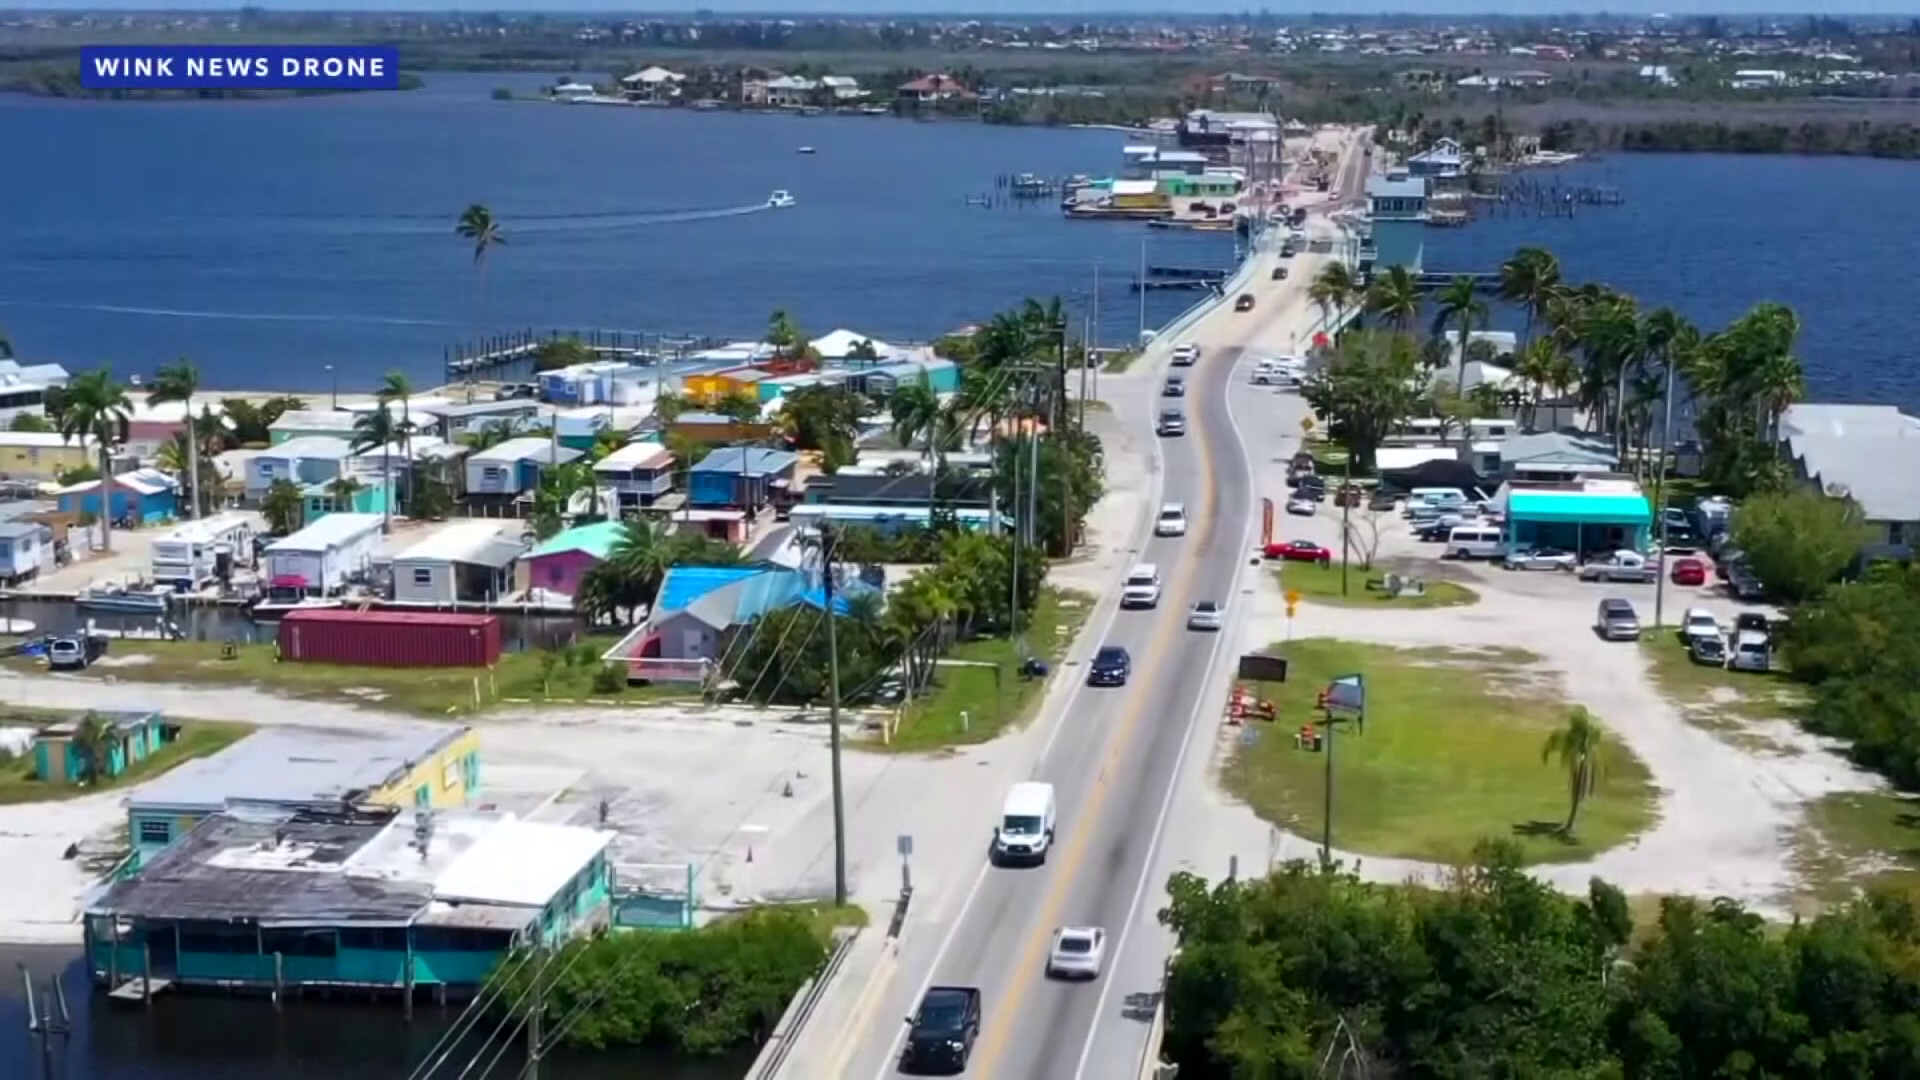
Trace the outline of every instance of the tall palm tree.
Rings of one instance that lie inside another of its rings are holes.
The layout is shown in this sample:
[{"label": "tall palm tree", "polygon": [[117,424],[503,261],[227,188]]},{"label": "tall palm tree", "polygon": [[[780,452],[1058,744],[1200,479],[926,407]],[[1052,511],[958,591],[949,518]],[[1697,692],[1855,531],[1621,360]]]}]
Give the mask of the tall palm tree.
[{"label": "tall palm tree", "polygon": [[1310,283],[1308,293],[1310,300],[1321,309],[1323,325],[1330,331],[1347,308],[1361,293],[1361,286],[1351,267],[1344,262],[1334,261],[1326,264]]},{"label": "tall palm tree", "polygon": [[113,749],[119,740],[118,728],[109,718],[89,711],[78,721],[71,739],[71,744],[81,764],[80,782],[102,782],[110,779]]},{"label": "tall palm tree", "polygon": [[1417,281],[1408,266],[1397,264],[1390,267],[1373,281],[1365,297],[1367,310],[1380,318],[1383,323],[1398,332],[1406,332],[1418,321],[1421,300]]},{"label": "tall palm tree", "polygon": [[[193,398],[199,386],[199,373],[196,366],[184,358],[160,368],[147,395],[149,406],[177,402],[184,404],[185,430],[193,442],[198,443],[193,407]],[[201,490],[198,468],[201,454],[197,449],[187,455],[188,486],[192,494],[189,504],[189,518],[198,518]]]},{"label": "tall palm tree", "polygon": [[924,372],[917,381],[897,388],[889,401],[889,409],[893,424],[893,435],[903,448],[911,448],[915,442],[925,438],[924,457],[932,458],[935,448],[935,428],[941,418],[942,406]]},{"label": "tall palm tree", "polygon": [[15,355],[12,343],[9,336],[6,333],[3,328],[0,328],[0,359],[13,359]]},{"label": "tall palm tree", "polygon": [[1521,307],[1527,314],[1521,342],[1531,342],[1536,320],[1545,317],[1547,306],[1562,285],[1562,273],[1557,258],[1548,250],[1538,247],[1522,247],[1500,267],[1499,295],[1503,300]]},{"label": "tall palm tree", "polygon": [[106,367],[79,374],[69,381],[60,402],[55,425],[65,441],[93,439],[97,448],[100,477],[100,521],[103,552],[110,552],[114,483],[111,468],[111,451],[114,444],[127,439],[132,404],[124,388]]},{"label": "tall palm tree", "polygon": [[[476,277],[475,281],[472,320],[476,330],[483,300],[488,267],[491,261],[489,257],[495,249],[506,244],[506,238],[487,206],[476,203],[465,208],[456,220],[454,233],[471,244]],[[475,376],[473,369],[469,369],[468,378],[470,384]]]},{"label": "tall palm tree", "polygon": [[328,483],[327,490],[335,511],[340,512],[352,512],[354,508],[354,496],[365,487],[356,477],[343,472]]},{"label": "tall palm tree", "polygon": [[[196,515],[203,513],[213,504],[212,491],[202,492],[198,476],[203,475],[215,478],[209,484],[210,489],[217,481],[216,469],[207,453],[207,444],[203,441],[197,443],[188,431],[183,430],[175,433],[157,448],[155,456],[158,467],[177,476],[190,475],[195,476],[187,490]],[[188,464],[196,456],[199,460],[193,464]]]},{"label": "tall palm tree", "polygon": [[1596,792],[1604,771],[1602,757],[1603,732],[1597,721],[1584,706],[1574,705],[1567,711],[1565,726],[1550,734],[1543,745],[1541,761],[1557,763],[1567,774],[1570,804],[1568,817],[1562,828],[1563,834],[1571,835],[1580,809],[1584,802]]},{"label": "tall palm tree", "polygon": [[[385,375],[376,397],[383,405],[398,401],[403,410],[394,430],[400,444],[400,451],[409,468],[412,469],[411,438],[415,430],[410,417],[410,398],[413,389],[407,375],[395,369]],[[395,498],[395,493],[390,487],[387,496],[390,501]]]},{"label": "tall palm tree", "polygon": [[1552,337],[1541,337],[1527,342],[1516,359],[1513,371],[1527,389],[1522,416],[1523,427],[1531,428],[1536,418],[1537,409],[1548,387],[1552,386],[1552,380],[1556,367],[1565,357]]},{"label": "tall palm tree", "polygon": [[380,448],[382,452],[382,472],[385,491],[382,530],[390,534],[394,497],[391,445],[398,437],[397,424],[386,401],[382,400],[375,409],[359,414],[355,419],[349,448],[357,454]]},{"label": "tall palm tree", "polygon": [[1442,336],[1451,327],[1457,334],[1457,348],[1454,360],[1457,365],[1456,394],[1465,394],[1464,379],[1467,362],[1467,348],[1473,331],[1486,327],[1489,316],[1488,306],[1478,295],[1474,280],[1466,275],[1457,275],[1435,296],[1438,307],[1434,321],[1435,337]]}]

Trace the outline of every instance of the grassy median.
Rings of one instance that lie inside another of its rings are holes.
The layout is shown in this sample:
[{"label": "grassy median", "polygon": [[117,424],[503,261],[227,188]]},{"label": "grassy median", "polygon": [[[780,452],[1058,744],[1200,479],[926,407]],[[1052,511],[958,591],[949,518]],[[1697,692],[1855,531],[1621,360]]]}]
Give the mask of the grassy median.
[{"label": "grassy median", "polygon": [[1513,838],[1530,862],[1571,861],[1614,847],[1652,824],[1655,797],[1645,766],[1611,735],[1602,744],[1599,788],[1583,804],[1572,832],[1560,831],[1570,809],[1568,769],[1541,756],[1548,736],[1565,724],[1567,709],[1554,678],[1536,668],[1538,658],[1519,650],[1399,649],[1326,639],[1305,639],[1269,647],[1290,660],[1289,682],[1253,686],[1279,709],[1274,723],[1252,722],[1224,773],[1225,786],[1264,819],[1312,841],[1322,836],[1326,754],[1295,747],[1296,732],[1319,719],[1314,702],[1320,689],[1337,677],[1358,673],[1366,679],[1367,709],[1364,725],[1343,724],[1334,735],[1334,847],[1349,852],[1447,862],[1466,861],[1483,838]]},{"label": "grassy median", "polygon": [[1345,572],[1345,587],[1341,565],[1337,560],[1327,565],[1304,562],[1285,562],[1276,571],[1283,590],[1298,592],[1304,601],[1329,606],[1375,609],[1416,610],[1464,606],[1479,602],[1479,594],[1466,586],[1447,581],[1426,579],[1422,593],[1391,596],[1382,590],[1366,588],[1369,580],[1379,581],[1386,572],[1377,567],[1368,571],[1353,563]]}]

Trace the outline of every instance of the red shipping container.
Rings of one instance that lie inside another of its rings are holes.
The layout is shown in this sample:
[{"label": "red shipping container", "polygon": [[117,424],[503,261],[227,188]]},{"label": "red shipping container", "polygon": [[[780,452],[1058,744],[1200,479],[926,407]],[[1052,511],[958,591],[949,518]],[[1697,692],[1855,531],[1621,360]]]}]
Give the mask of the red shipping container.
[{"label": "red shipping container", "polygon": [[502,653],[501,621],[493,615],[405,611],[363,611],[348,609],[307,609],[286,612],[278,631],[279,654],[283,661],[408,668],[447,667],[489,667],[498,662]]}]

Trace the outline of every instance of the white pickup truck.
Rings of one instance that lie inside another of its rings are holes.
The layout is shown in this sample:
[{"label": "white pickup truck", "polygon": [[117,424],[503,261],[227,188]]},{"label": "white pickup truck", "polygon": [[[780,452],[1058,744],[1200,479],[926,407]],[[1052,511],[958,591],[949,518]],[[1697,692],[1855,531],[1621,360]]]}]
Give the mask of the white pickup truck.
[{"label": "white pickup truck", "polygon": [[1580,580],[1590,582],[1639,583],[1652,583],[1657,577],[1657,568],[1636,551],[1620,550],[1580,566],[1578,573]]}]

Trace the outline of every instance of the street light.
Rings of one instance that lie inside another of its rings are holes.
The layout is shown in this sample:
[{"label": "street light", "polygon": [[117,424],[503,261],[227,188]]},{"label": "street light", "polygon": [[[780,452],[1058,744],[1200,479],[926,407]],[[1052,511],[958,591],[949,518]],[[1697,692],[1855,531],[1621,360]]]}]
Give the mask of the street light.
[{"label": "street light", "polygon": [[326,364],[325,371],[329,374],[331,397],[331,409],[338,411],[338,400],[337,377],[333,364]]}]

